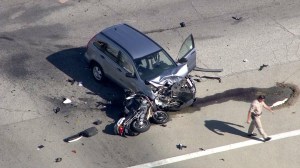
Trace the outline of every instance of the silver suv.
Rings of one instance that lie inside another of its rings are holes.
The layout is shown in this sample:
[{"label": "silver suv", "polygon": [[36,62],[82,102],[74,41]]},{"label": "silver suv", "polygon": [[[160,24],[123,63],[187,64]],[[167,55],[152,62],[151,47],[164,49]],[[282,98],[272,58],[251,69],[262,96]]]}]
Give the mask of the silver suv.
[{"label": "silver suv", "polygon": [[163,48],[154,41],[144,34],[136,29],[126,24],[119,24],[107,28],[97,34],[88,42],[87,49],[85,56],[86,59],[91,66],[93,75],[96,80],[100,82],[106,77],[117,83],[122,87],[135,92],[141,91],[147,95],[153,98],[151,89],[144,83],[150,81],[154,81],[170,75],[185,76],[196,67],[196,54],[194,42],[192,35],[188,36],[182,45],[181,49],[180,49],[177,62],[176,63]]}]

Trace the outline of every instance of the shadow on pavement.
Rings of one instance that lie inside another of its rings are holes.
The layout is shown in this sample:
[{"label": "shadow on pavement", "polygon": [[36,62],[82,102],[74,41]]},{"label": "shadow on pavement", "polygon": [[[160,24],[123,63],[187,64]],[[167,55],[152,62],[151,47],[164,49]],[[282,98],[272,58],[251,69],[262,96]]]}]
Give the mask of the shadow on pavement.
[{"label": "shadow on pavement", "polygon": [[[87,88],[91,92],[86,92],[86,94],[93,95],[97,95],[108,102],[106,104],[102,102],[97,102],[99,107],[102,106],[101,111],[106,112],[106,115],[114,120],[118,120],[120,113],[116,112],[121,112],[124,93],[123,89],[107,79],[104,83],[99,83],[94,80],[91,70],[84,58],[84,54],[86,50],[85,46],[76,48],[66,49],[55,53],[47,57],[47,60],[56,67],[67,75],[73,80],[83,82],[83,87]],[[110,134],[113,134],[111,126],[107,126],[107,128],[103,131]]]},{"label": "shadow on pavement", "polygon": [[286,98],[294,97],[292,96],[295,95],[295,86],[290,85],[286,84],[288,85],[276,84],[278,85],[268,88],[257,88],[253,87],[249,88],[236,88],[228,90],[225,91],[221,93],[217,93],[213,95],[204,97],[202,98],[197,98],[195,102],[189,111],[192,112],[200,109],[207,106],[215,104],[220,104],[229,101],[241,101],[249,103],[249,108],[251,102],[256,99],[258,95],[266,95],[266,101],[265,99],[266,104],[271,106],[273,104],[278,101],[282,101]]},{"label": "shadow on pavement", "polygon": [[235,127],[244,128],[244,126],[228,122],[221,121],[217,120],[206,120],[205,122],[205,126],[210,130],[215,133],[222,136],[226,133],[232,134],[240,136],[250,138],[248,139],[253,139],[262,141],[262,140],[256,137],[249,137],[247,136],[247,132],[243,132]]}]

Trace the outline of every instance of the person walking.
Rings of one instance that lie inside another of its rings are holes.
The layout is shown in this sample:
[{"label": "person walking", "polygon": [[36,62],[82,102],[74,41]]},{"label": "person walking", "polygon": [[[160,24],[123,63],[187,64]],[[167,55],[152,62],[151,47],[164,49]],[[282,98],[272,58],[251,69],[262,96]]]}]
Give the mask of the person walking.
[{"label": "person walking", "polygon": [[254,100],[251,104],[250,108],[248,112],[247,119],[247,123],[250,124],[248,131],[248,135],[249,137],[256,136],[257,134],[253,132],[255,127],[256,127],[258,131],[262,136],[265,142],[271,140],[271,138],[270,136],[269,138],[263,129],[261,121],[261,117],[263,108],[264,108],[273,113],[274,113],[270,106],[266,105],[264,101],[265,100],[265,96],[263,95],[259,95],[256,100]]}]

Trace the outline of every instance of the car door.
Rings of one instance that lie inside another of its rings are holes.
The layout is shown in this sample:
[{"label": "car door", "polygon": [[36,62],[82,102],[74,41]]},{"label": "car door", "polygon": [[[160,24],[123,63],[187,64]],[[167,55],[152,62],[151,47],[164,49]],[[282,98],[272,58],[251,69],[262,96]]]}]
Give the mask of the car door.
[{"label": "car door", "polygon": [[188,68],[188,72],[192,71],[196,66],[196,53],[194,41],[192,34],[186,38],[179,51],[178,58],[178,63],[184,64],[182,63],[187,63]]},{"label": "car door", "polygon": [[140,90],[138,88],[141,84],[140,80],[137,78],[133,62],[125,52],[120,51],[118,57],[118,63],[119,67],[118,71],[119,75],[118,76],[120,81],[122,81],[122,85],[124,88],[131,89],[132,91],[136,91]]}]

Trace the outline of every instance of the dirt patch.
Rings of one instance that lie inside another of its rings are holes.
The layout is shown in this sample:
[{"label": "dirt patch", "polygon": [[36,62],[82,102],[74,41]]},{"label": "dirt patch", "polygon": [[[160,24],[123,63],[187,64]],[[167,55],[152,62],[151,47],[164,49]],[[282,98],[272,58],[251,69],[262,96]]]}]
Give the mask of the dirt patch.
[{"label": "dirt patch", "polygon": [[281,109],[281,108],[290,106],[294,104],[297,100],[299,96],[299,91],[300,91],[298,86],[293,84],[287,83],[277,83],[276,85],[279,87],[283,88],[287,88],[291,90],[292,92],[289,96],[287,101],[283,104],[275,107],[272,109]]}]

